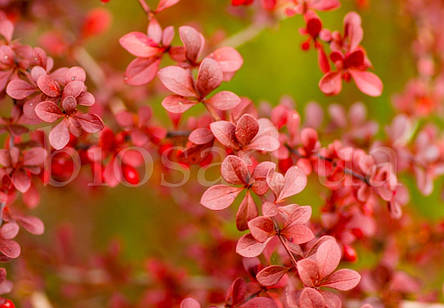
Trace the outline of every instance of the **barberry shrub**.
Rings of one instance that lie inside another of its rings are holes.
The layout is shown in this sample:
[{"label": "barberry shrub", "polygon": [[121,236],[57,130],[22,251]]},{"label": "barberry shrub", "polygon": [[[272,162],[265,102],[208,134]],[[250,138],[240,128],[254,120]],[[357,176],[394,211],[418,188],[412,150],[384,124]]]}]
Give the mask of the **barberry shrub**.
[{"label": "barberry shrub", "polygon": [[[444,173],[444,145],[442,122],[444,93],[443,52],[444,5],[441,0],[387,1],[380,5],[376,1],[302,0],[151,0],[117,1],[0,0],[0,92],[2,101],[0,123],[0,262],[0,308],[23,307],[174,307],[189,308],[210,307],[255,308],[426,307],[443,299],[442,263],[444,226],[438,219],[443,206],[438,186]],[[287,91],[310,99],[306,104],[281,93],[287,71],[296,80]],[[272,104],[261,100],[273,98],[276,91],[281,100]],[[41,238],[19,235],[21,228]],[[380,55],[390,48],[391,62]],[[271,49],[278,49],[276,57],[266,54]],[[290,47],[293,59],[283,59]],[[282,37],[290,28],[292,37]]]}]

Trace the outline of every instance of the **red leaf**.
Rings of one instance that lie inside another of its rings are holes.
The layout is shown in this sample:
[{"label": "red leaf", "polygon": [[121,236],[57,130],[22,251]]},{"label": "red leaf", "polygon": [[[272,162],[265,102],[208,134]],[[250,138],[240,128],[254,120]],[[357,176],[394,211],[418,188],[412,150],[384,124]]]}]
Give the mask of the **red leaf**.
[{"label": "red leaf", "polygon": [[27,191],[30,188],[31,184],[31,179],[24,171],[20,170],[17,170],[13,173],[12,178],[12,182],[15,188],[19,191],[23,193]]},{"label": "red leaf", "polygon": [[241,100],[237,95],[232,92],[228,91],[222,91],[217,93],[210,98],[206,102],[213,106],[215,108],[222,111],[229,110],[236,107],[241,101]]},{"label": "red leaf", "polygon": [[46,101],[39,103],[35,108],[35,112],[38,117],[43,121],[48,122],[53,122],[63,116],[63,113],[58,105],[51,101]]},{"label": "red leaf", "polygon": [[268,241],[262,242],[264,243],[259,242],[249,233],[244,235],[238,240],[236,248],[236,252],[240,255],[244,257],[256,257],[260,255],[263,251],[265,248]]},{"label": "red leaf", "polygon": [[187,97],[195,97],[196,95],[193,83],[192,77],[189,71],[180,67],[176,66],[169,66],[159,70],[158,75],[159,78],[165,87],[176,94]]},{"label": "red leaf", "polygon": [[204,36],[192,27],[188,26],[183,26],[179,28],[179,35],[184,45],[186,54],[186,58],[193,63],[196,63],[203,49],[205,42]]},{"label": "red leaf", "polygon": [[233,184],[243,184],[247,185],[250,180],[250,175],[246,164],[243,159],[233,155],[229,155],[223,160],[221,167],[221,175],[228,183]]},{"label": "red leaf", "polygon": [[256,205],[249,191],[247,191],[246,195],[242,201],[237,212],[236,217],[236,225],[239,231],[243,231],[248,229],[248,223],[251,219],[256,218],[258,214]]},{"label": "red leaf", "polygon": [[320,244],[317,250],[316,254],[316,258],[318,269],[321,279],[329,275],[336,269],[339,264],[341,257],[341,251],[338,245],[335,240],[328,240]]},{"label": "red leaf", "polygon": [[300,244],[308,242],[314,238],[314,235],[311,230],[307,226],[300,224],[291,224],[291,225],[285,228],[281,231],[281,234],[290,242],[296,244]]},{"label": "red leaf", "polygon": [[39,218],[31,216],[17,216],[15,218],[20,225],[31,234],[40,235],[44,233],[44,225],[42,221]]},{"label": "red leaf", "polygon": [[294,166],[287,170],[284,180],[284,185],[278,197],[277,202],[279,202],[302,191],[305,187],[307,183],[307,178],[304,172],[298,166]]},{"label": "red leaf", "polygon": [[223,74],[218,63],[214,60],[210,58],[205,58],[200,65],[197,80],[196,86],[198,90],[201,97],[205,97],[207,95],[215,89],[222,83],[223,79]]},{"label": "red leaf", "polygon": [[218,141],[223,145],[230,148],[237,148],[236,141],[234,137],[235,135],[235,130],[236,128],[234,124],[230,122],[226,121],[216,121],[218,122],[213,122],[210,124],[210,128],[213,134]]},{"label": "red leaf", "polygon": [[238,121],[236,127],[235,134],[237,139],[242,145],[246,145],[250,143],[252,139],[256,136],[259,130],[259,125],[256,119],[252,116],[248,114],[244,114]]},{"label": "red leaf", "polygon": [[261,285],[269,287],[274,285],[278,283],[281,278],[286,274],[288,270],[286,267],[277,265],[271,265],[261,270],[256,276],[256,278]]},{"label": "red leaf", "polygon": [[319,83],[319,86],[322,92],[327,95],[335,95],[341,92],[342,88],[342,84],[341,75],[339,72],[329,72],[323,76]]},{"label": "red leaf", "polygon": [[193,130],[189,136],[189,141],[193,142],[195,144],[200,145],[210,143],[214,138],[214,137],[210,129],[206,128],[198,128],[194,130]]},{"label": "red leaf", "polygon": [[342,291],[347,291],[353,289],[359,282],[361,277],[357,272],[349,269],[342,269],[335,272],[330,275],[322,282],[322,286],[329,287]]},{"label": "red leaf", "polygon": [[182,96],[178,95],[170,95],[166,97],[165,98],[161,104],[166,110],[172,113],[176,113],[179,114],[183,113],[189,109],[193,106],[197,104],[197,102],[196,101],[192,101]]},{"label": "red leaf", "polygon": [[160,51],[159,47],[157,46],[155,42],[150,39],[146,34],[139,32],[131,32],[121,37],[119,41],[121,46],[136,57],[141,57],[146,58],[151,57],[157,55]]},{"label": "red leaf", "polygon": [[150,58],[137,58],[131,62],[128,66],[125,73],[125,82],[131,85],[137,86],[146,84],[153,80],[157,73],[159,69],[160,59]]},{"label": "red leaf", "polygon": [[55,97],[59,96],[61,92],[59,84],[53,79],[49,76],[45,74],[41,76],[37,79],[37,84],[40,90],[46,95],[50,97]]},{"label": "red leaf", "polygon": [[104,128],[104,125],[100,117],[96,116],[98,115],[87,113],[89,114],[79,114],[75,117],[79,122],[83,130],[88,133],[96,133],[100,131]]},{"label": "red leaf", "polygon": [[264,216],[260,216],[253,219],[248,222],[248,226],[252,236],[258,241],[260,242],[264,242],[275,234],[274,221],[269,217]]},{"label": "red leaf", "polygon": [[21,249],[18,243],[12,240],[0,240],[0,252],[2,253],[9,258],[16,258],[20,255],[21,251]]},{"label": "red leaf", "polygon": [[6,89],[7,94],[12,98],[20,100],[25,98],[32,94],[36,91],[35,87],[29,83],[20,79],[16,79],[9,82]]},{"label": "red leaf", "polygon": [[350,69],[349,71],[357,86],[361,92],[370,96],[376,97],[382,95],[383,86],[382,82],[378,76],[373,73],[365,71]]},{"label": "red leaf", "polygon": [[52,147],[56,149],[57,150],[59,150],[63,148],[68,144],[70,136],[69,133],[68,128],[67,121],[64,119],[50,131],[49,136],[49,141]]},{"label": "red leaf", "polygon": [[206,190],[202,196],[200,201],[202,205],[210,209],[215,210],[221,210],[226,208],[230,206],[234,201],[238,195],[242,190],[242,188],[236,187],[221,184],[217,185],[211,187]]},{"label": "red leaf", "polygon": [[209,56],[218,62],[223,72],[235,72],[240,69],[243,63],[242,57],[237,50],[231,47],[223,47],[216,50],[212,53]]},{"label": "red leaf", "polygon": [[157,7],[156,12],[160,12],[178,3],[181,0],[160,0]]},{"label": "red leaf", "polygon": [[304,288],[301,293],[300,296],[299,302],[300,306],[300,308],[315,308],[326,307],[326,304],[324,299],[322,295],[316,290],[312,288]]}]

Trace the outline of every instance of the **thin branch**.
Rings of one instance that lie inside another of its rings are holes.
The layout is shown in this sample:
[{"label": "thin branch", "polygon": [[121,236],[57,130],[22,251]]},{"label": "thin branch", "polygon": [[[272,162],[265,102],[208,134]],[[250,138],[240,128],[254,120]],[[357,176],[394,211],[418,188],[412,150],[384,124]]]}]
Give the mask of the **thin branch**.
[{"label": "thin branch", "polygon": [[150,15],[151,11],[148,5],[145,1],[146,0],[138,0],[139,3],[142,8],[147,15]]}]

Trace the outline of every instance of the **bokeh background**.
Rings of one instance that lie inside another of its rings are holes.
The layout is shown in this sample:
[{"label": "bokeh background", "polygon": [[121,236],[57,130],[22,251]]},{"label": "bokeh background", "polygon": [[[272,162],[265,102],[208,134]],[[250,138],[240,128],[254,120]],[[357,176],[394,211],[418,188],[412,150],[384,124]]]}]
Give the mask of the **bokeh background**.
[{"label": "bokeh background", "polygon": [[[325,97],[317,86],[322,74],[317,67],[316,52],[303,52],[300,46],[304,39],[299,33],[299,28],[303,27],[303,20],[298,16],[284,20],[263,30],[256,36],[237,48],[244,58],[244,65],[232,80],[222,86],[240,95],[249,97],[258,105],[264,100],[275,106],[283,95],[292,96],[301,115],[307,102],[317,101],[325,110],[330,103],[338,103],[346,108],[357,101],[363,102],[368,109],[369,118],[378,122],[380,135],[384,135],[384,128],[391,120],[394,114],[391,100],[393,95],[402,91],[406,83],[416,72],[415,62],[410,51],[415,31],[414,24],[403,11],[399,0],[370,0],[366,8],[361,8],[352,0],[344,0],[340,9],[320,14],[326,28],[342,30],[342,18],[349,10],[358,10],[363,19],[364,36],[363,45],[384,85],[383,95],[377,98],[366,97],[352,84],[346,84],[340,95],[333,97]],[[190,240],[179,241],[183,225],[194,218],[173,199],[181,197],[154,188],[159,182],[159,170],[155,170],[149,183],[137,188],[120,186],[112,189],[101,187],[89,187],[83,183],[73,183],[63,188],[48,188],[43,190],[41,204],[33,212],[45,222],[46,234],[39,237],[21,233],[19,242],[24,242],[23,253],[31,256],[39,250],[49,254],[61,229],[71,229],[77,259],[86,260],[94,253],[107,250],[112,241],[118,240],[122,248],[122,260],[137,269],[143,269],[146,257],[158,257],[194,273],[195,268],[193,259],[184,255]],[[99,6],[108,9],[112,16],[112,24],[109,30],[102,35],[88,41],[85,47],[98,63],[104,63],[122,74],[132,58],[118,43],[118,38],[130,31],[145,31],[147,24],[145,15],[135,0],[112,0],[105,5],[98,1],[79,1],[79,6],[86,11]],[[159,15],[160,24],[178,26],[188,24],[195,26],[215,42],[233,35],[249,26],[252,17],[247,14],[244,19],[232,12],[228,0],[182,0],[178,5]],[[403,181],[410,187],[411,196],[410,209],[421,220],[440,220],[444,215],[444,206],[441,195],[441,181],[436,182],[434,193],[427,197],[422,196],[414,185],[414,179],[403,175]],[[38,257],[35,266],[41,269],[42,285],[48,298],[58,307],[71,307],[60,296],[60,271]],[[325,190],[314,178],[305,191],[293,200],[299,203],[312,205],[315,210],[323,203],[322,195]],[[44,20],[39,20],[38,27],[18,29],[17,37],[23,37],[23,41],[37,45],[41,34],[51,30],[54,25]],[[147,101],[127,104],[147,104],[152,107],[157,118],[170,128],[169,119],[160,104],[163,96],[151,96]],[[20,267],[11,266],[10,276],[22,278],[16,287],[14,297],[27,296],[27,291],[31,289],[24,270],[21,276]],[[240,237],[233,224],[233,216],[226,215],[223,234],[234,239]],[[202,187],[200,191],[185,191],[189,194],[194,194],[196,211],[204,210],[198,202],[199,194],[206,188]],[[368,254],[360,259],[356,267],[371,263],[374,256]],[[201,240],[205,241],[207,230],[200,230]],[[100,292],[89,296],[100,301]],[[191,178],[195,177],[197,169],[193,167]],[[441,125],[439,118],[430,119]]]}]

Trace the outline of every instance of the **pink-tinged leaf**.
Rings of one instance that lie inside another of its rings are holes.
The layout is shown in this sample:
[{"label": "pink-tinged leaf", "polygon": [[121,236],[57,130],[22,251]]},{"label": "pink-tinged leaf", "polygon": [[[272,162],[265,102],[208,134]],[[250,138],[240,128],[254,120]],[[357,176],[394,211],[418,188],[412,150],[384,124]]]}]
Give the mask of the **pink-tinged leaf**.
[{"label": "pink-tinged leaf", "polygon": [[336,269],[339,264],[341,257],[341,251],[339,246],[335,240],[328,240],[319,245],[316,254],[316,259],[320,277],[323,278],[330,274]]},{"label": "pink-tinged leaf", "polygon": [[229,155],[223,160],[221,167],[221,174],[225,181],[231,184],[239,185],[240,184],[248,185],[250,180],[250,176],[247,165],[244,160],[237,156]]},{"label": "pink-tinged leaf", "polygon": [[256,276],[256,278],[261,285],[269,287],[274,285],[278,283],[281,278],[286,274],[288,270],[286,267],[277,265],[271,265],[261,270]]},{"label": "pink-tinged leaf", "polygon": [[7,71],[0,71],[0,91],[3,91],[5,88],[9,80],[12,73],[13,72],[9,70]]},{"label": "pink-tinged leaf", "polygon": [[319,83],[319,86],[322,92],[327,95],[335,95],[341,92],[342,88],[342,84],[341,75],[339,72],[329,72],[323,76]]},{"label": "pink-tinged leaf", "polygon": [[282,190],[282,187],[283,189],[285,183],[284,176],[280,173],[276,171],[274,170],[276,169],[270,169],[268,173],[266,178],[266,182],[269,187],[275,196],[277,198]]},{"label": "pink-tinged leaf", "polygon": [[252,116],[248,114],[244,114],[238,121],[236,125],[235,135],[237,140],[243,145],[248,145],[251,141],[257,134],[259,130],[259,125],[257,120]]},{"label": "pink-tinged leaf", "polygon": [[66,97],[71,96],[75,98],[79,96],[82,92],[86,91],[86,87],[83,81],[75,80],[73,81],[71,81],[64,87],[63,92],[63,97]]},{"label": "pink-tinged leaf", "polygon": [[78,81],[85,82],[86,80],[86,73],[84,69],[78,66],[74,66],[74,67],[69,68],[66,74],[66,82],[68,83],[72,81]]},{"label": "pink-tinged leaf", "polygon": [[188,26],[183,26],[179,28],[179,34],[180,38],[184,45],[185,49],[186,58],[193,63],[197,62],[198,59],[204,47],[205,41],[204,36],[192,27]]},{"label": "pink-tinged leaf", "polygon": [[197,80],[196,86],[198,90],[201,97],[205,97],[207,95],[215,89],[222,83],[223,79],[223,74],[218,63],[214,60],[210,58],[205,58],[200,65]]},{"label": "pink-tinged leaf", "polygon": [[307,226],[300,224],[291,224],[290,226],[286,227],[282,230],[281,229],[281,234],[290,242],[294,244],[299,244],[306,243],[313,239],[314,235],[311,230]]},{"label": "pink-tinged leaf", "polygon": [[342,302],[339,296],[334,293],[327,291],[321,290],[318,292],[320,292],[324,299],[326,304],[326,307],[331,308],[342,308]]},{"label": "pink-tinged leaf", "polygon": [[242,57],[237,50],[231,47],[223,47],[216,50],[208,56],[218,62],[223,72],[235,72],[240,69],[243,63]]},{"label": "pink-tinged leaf", "polygon": [[39,192],[35,186],[33,185],[31,185],[30,189],[29,189],[23,194],[22,198],[27,207],[31,209],[35,208],[40,202],[40,196]]},{"label": "pink-tinged leaf", "polygon": [[180,305],[180,308],[200,308],[201,306],[195,299],[191,298],[187,298],[183,300]]},{"label": "pink-tinged leaf", "polygon": [[27,191],[30,188],[31,184],[31,179],[24,171],[20,170],[16,170],[13,174],[11,179],[14,186],[19,192],[23,193]]},{"label": "pink-tinged leaf", "polygon": [[260,216],[253,219],[248,222],[248,226],[252,236],[259,242],[264,242],[275,234],[275,228],[273,220],[269,217],[264,216]]},{"label": "pink-tinged leaf", "polygon": [[242,190],[242,188],[229,186],[221,184],[219,185],[215,185],[207,189],[202,196],[200,201],[202,205],[210,209],[215,210],[221,210],[226,208],[230,206],[234,201],[238,195]]},{"label": "pink-tinged leaf", "polygon": [[10,222],[3,225],[0,230],[0,237],[7,240],[12,239],[17,235],[19,231],[19,227],[17,223],[14,222]]},{"label": "pink-tinged leaf", "polygon": [[9,43],[12,39],[14,28],[14,26],[12,22],[6,18],[3,18],[0,22],[0,33]]},{"label": "pink-tinged leaf", "polygon": [[326,287],[330,287],[342,291],[347,291],[352,289],[359,283],[361,276],[356,271],[348,269],[340,269],[327,277],[321,284]]},{"label": "pink-tinged leaf", "polygon": [[50,123],[55,121],[61,117],[63,117],[63,113],[58,105],[51,101],[46,101],[39,103],[35,108],[35,112],[38,117],[39,118],[43,121],[48,122]]},{"label": "pink-tinged leaf", "polygon": [[330,70],[330,65],[329,60],[323,48],[322,49],[322,45],[319,45],[321,46],[317,48],[318,52],[318,63],[321,70],[324,74],[329,72]]},{"label": "pink-tinged leaf", "polygon": [[253,184],[252,189],[257,195],[264,195],[268,190],[268,185],[266,182],[266,178],[268,173],[272,168],[273,170],[277,167],[274,163],[265,161],[266,162],[259,163],[255,168],[253,172],[252,176],[255,180]]},{"label": "pink-tinged leaf", "polygon": [[241,100],[237,95],[232,92],[228,91],[222,91],[217,93],[210,98],[206,102],[213,106],[215,108],[219,110],[225,111],[226,110],[230,110],[236,107],[241,101]]},{"label": "pink-tinged leaf", "polygon": [[324,299],[322,295],[316,290],[312,288],[304,288],[301,293],[300,295],[299,302],[300,308],[317,308],[326,307],[326,304]]},{"label": "pink-tinged leaf", "polygon": [[234,124],[230,122],[226,121],[216,121],[218,122],[213,122],[210,124],[210,128],[215,138],[223,145],[227,147],[236,149],[237,147],[235,137],[235,130],[236,128]]},{"label": "pink-tinged leaf", "polygon": [[312,287],[316,286],[315,283],[319,278],[318,269],[318,267],[315,261],[311,258],[307,258],[301,260],[297,262],[297,268],[299,276],[304,286],[308,287]]},{"label": "pink-tinged leaf", "polygon": [[9,150],[5,149],[0,149],[0,165],[4,166],[6,167],[11,165],[11,159]]},{"label": "pink-tinged leaf", "polygon": [[279,207],[279,210],[280,214],[290,223],[287,225],[298,224],[302,224],[307,223],[310,219],[312,212],[311,206],[301,206],[294,204],[290,204],[292,205],[283,206]]},{"label": "pink-tinged leaf", "polygon": [[34,93],[35,93],[36,89],[33,85],[27,82],[20,79],[16,79],[9,82],[6,89],[7,94],[11,97],[18,100],[24,99]]},{"label": "pink-tinged leaf", "polygon": [[156,9],[156,12],[160,12],[178,3],[181,0],[160,0]]},{"label": "pink-tinged leaf", "polygon": [[40,90],[46,95],[50,97],[56,97],[60,95],[61,93],[60,87],[58,83],[48,75],[44,75],[40,76],[37,81],[37,84]]},{"label": "pink-tinged leaf", "polygon": [[94,105],[95,101],[95,97],[89,92],[84,92],[78,96],[77,99],[78,104],[84,106],[90,106]]},{"label": "pink-tinged leaf", "polygon": [[18,243],[12,240],[0,240],[0,252],[2,253],[9,258],[13,258],[12,259],[16,258],[20,255],[21,251],[21,249]]},{"label": "pink-tinged leaf", "polygon": [[176,66],[169,66],[159,70],[158,75],[159,78],[165,87],[176,94],[187,97],[195,97],[196,95],[193,82],[192,77],[189,71],[180,67]]},{"label": "pink-tinged leaf", "polygon": [[68,144],[70,137],[68,129],[68,124],[66,120],[64,119],[50,131],[49,136],[49,141],[52,147],[56,149],[57,150],[59,150],[63,148]]},{"label": "pink-tinged leaf", "polygon": [[248,149],[261,151],[270,152],[276,151],[280,146],[280,143],[278,139],[274,137],[270,136],[260,136],[255,138],[254,138],[251,143],[247,146]]},{"label": "pink-tinged leaf", "polygon": [[240,303],[244,301],[247,294],[247,284],[242,278],[238,278],[233,281],[233,282],[227,292],[225,300],[226,303],[235,306]]},{"label": "pink-tinged leaf", "polygon": [[349,50],[353,50],[357,48],[362,40],[363,38],[363,30],[361,24],[361,19],[359,15],[355,12],[349,12],[344,18],[344,35],[346,39],[347,37],[349,44]]},{"label": "pink-tinged leaf", "polygon": [[248,229],[248,222],[254,218],[257,217],[258,213],[256,205],[249,191],[247,191],[246,195],[242,201],[237,212],[236,217],[236,224],[237,228],[239,231],[243,231]]},{"label": "pink-tinged leaf", "polygon": [[174,27],[172,26],[167,26],[163,31],[162,40],[162,44],[165,46],[170,46],[172,41],[174,37]]},{"label": "pink-tinged leaf", "polygon": [[262,242],[264,243],[259,242],[249,233],[244,235],[238,240],[236,248],[236,252],[240,255],[244,257],[256,257],[260,255],[263,251],[265,248],[268,241]]},{"label": "pink-tinged leaf", "polygon": [[75,112],[77,106],[77,102],[75,98],[72,96],[66,96],[62,101],[62,107],[66,114],[71,114]]},{"label": "pink-tinged leaf", "polygon": [[43,164],[45,160],[46,156],[46,151],[44,148],[40,147],[34,147],[24,151],[23,165],[28,166],[39,166]]},{"label": "pink-tinged leaf", "polygon": [[149,23],[147,31],[148,37],[153,40],[156,44],[160,44],[162,39],[162,29],[159,24],[157,20],[154,18],[152,18]]},{"label": "pink-tinged leaf", "polygon": [[104,126],[103,122],[100,117],[94,114],[86,113],[88,114],[79,114],[75,117],[78,121],[79,122],[81,127],[85,132],[90,133],[96,133],[100,131],[104,128]]},{"label": "pink-tinged leaf", "polygon": [[139,32],[131,32],[121,37],[119,41],[121,46],[136,57],[148,58],[157,55],[160,51],[160,49],[154,41],[148,38],[146,34]]},{"label": "pink-tinged leaf", "polygon": [[39,218],[31,216],[20,216],[16,217],[17,222],[27,231],[32,234],[36,235],[40,235],[44,233],[44,225],[42,221]]},{"label": "pink-tinged leaf", "polygon": [[211,142],[212,140],[213,142],[214,137],[210,129],[206,128],[197,128],[190,133],[189,137],[189,141],[190,141],[195,144],[200,145],[206,144]]},{"label": "pink-tinged leaf", "polygon": [[373,74],[375,73],[365,71],[350,69],[349,71],[357,86],[361,92],[370,96],[375,97],[382,95],[383,86],[382,82],[377,75]]},{"label": "pink-tinged leaf", "polygon": [[183,113],[189,109],[193,106],[197,104],[197,102],[196,101],[192,101],[182,96],[176,95],[170,95],[166,97],[165,98],[161,104],[166,110],[172,113],[175,113],[179,114]]},{"label": "pink-tinged leaf", "polygon": [[302,191],[305,187],[307,183],[307,178],[305,174],[302,169],[296,166],[294,166],[287,170],[284,180],[284,185],[278,197],[277,201],[279,202]]},{"label": "pink-tinged leaf", "polygon": [[245,303],[242,305],[238,307],[240,308],[276,308],[278,307],[273,299],[266,297],[256,297],[254,298],[249,300]]},{"label": "pink-tinged leaf", "polygon": [[340,3],[339,0],[314,0],[310,5],[312,9],[322,11],[327,11],[335,9],[340,7]]},{"label": "pink-tinged leaf", "polygon": [[143,85],[148,83],[152,81],[155,77],[159,70],[160,63],[160,59],[152,58],[136,58],[129,64],[126,70],[124,79],[127,84],[135,86]]}]

